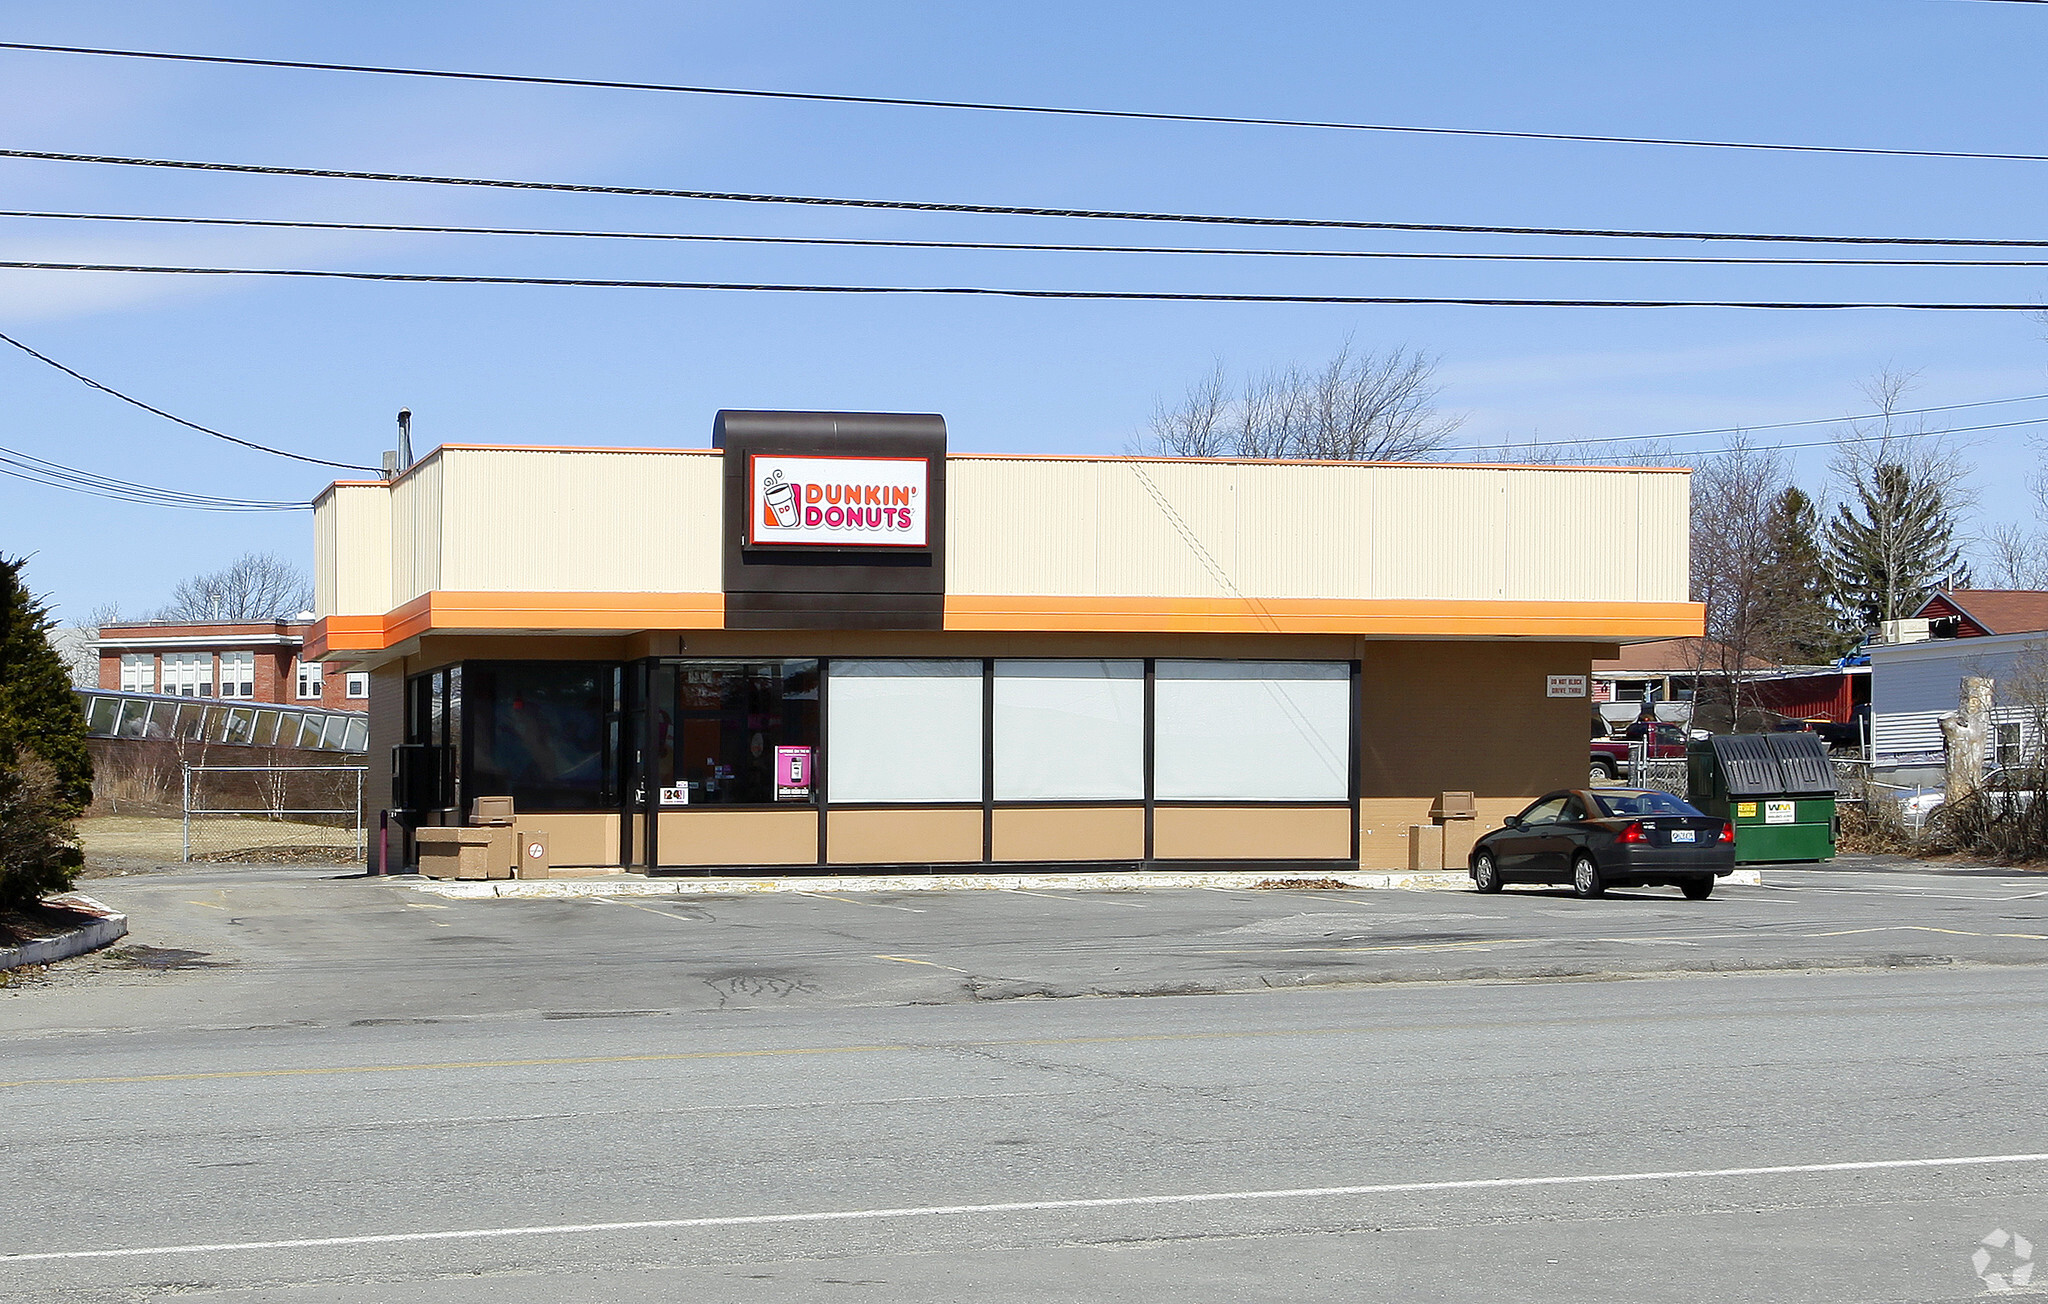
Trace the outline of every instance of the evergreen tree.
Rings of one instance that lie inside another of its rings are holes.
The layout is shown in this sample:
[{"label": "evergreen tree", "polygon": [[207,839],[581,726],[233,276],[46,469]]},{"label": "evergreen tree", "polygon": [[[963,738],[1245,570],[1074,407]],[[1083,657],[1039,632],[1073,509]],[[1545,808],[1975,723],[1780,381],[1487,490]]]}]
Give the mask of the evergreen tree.
[{"label": "evergreen tree", "polygon": [[62,657],[51,645],[49,635],[55,626],[46,606],[28,591],[22,579],[24,560],[0,557],[0,767],[16,768],[36,758],[49,768],[55,797],[67,819],[82,812],[91,799],[92,769],[85,742],[87,728]]},{"label": "evergreen tree", "polygon": [[0,764],[0,911],[33,906],[40,898],[69,890],[83,860],[68,812],[69,806],[60,792],[52,768],[33,754],[24,752],[17,763]]},{"label": "evergreen tree", "polygon": [[1759,654],[1778,664],[1820,664],[1839,656],[1848,644],[1836,625],[1831,597],[1832,585],[1819,539],[1820,523],[1817,504],[1799,488],[1788,485],[1772,504],[1765,526],[1766,561],[1762,586],[1762,602],[1769,613],[1760,640]]},{"label": "evergreen tree", "polygon": [[1960,588],[1968,581],[1955,535],[1954,510],[1938,479],[1919,475],[1904,461],[1882,461],[1848,487],[1851,500],[1838,507],[1826,530],[1825,551],[1837,601],[1844,615],[1866,627],[1906,617],[1943,583]]}]

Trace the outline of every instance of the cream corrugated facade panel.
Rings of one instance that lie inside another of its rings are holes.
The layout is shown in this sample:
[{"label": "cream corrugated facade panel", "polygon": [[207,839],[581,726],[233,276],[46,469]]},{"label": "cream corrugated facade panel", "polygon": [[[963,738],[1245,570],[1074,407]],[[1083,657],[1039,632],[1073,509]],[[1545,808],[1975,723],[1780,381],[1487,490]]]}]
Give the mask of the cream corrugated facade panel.
[{"label": "cream corrugated facade panel", "polygon": [[315,506],[315,610],[319,616],[380,614],[391,608],[391,548],[390,491],[385,485],[338,485]]},{"label": "cream corrugated facade panel", "polygon": [[1613,544],[1636,537],[1637,502],[1629,472],[1541,470],[1509,474],[1507,500],[1507,599],[1560,601],[1635,600],[1635,577],[1612,564]]},{"label": "cream corrugated facade panel", "polygon": [[1642,472],[1634,475],[1640,507],[1636,531],[1637,599],[1645,601],[1683,602],[1690,597],[1690,475]]},{"label": "cream corrugated facade panel", "polygon": [[[1687,477],[1670,473],[1436,466],[962,458],[949,465],[949,589],[963,594],[1374,599],[1684,601],[1686,596]],[[1640,558],[1626,561],[1633,540]]]},{"label": "cream corrugated facade panel", "polygon": [[690,453],[453,449],[441,455],[445,471],[442,588],[458,591],[718,592],[722,589],[721,502],[722,457]]},{"label": "cream corrugated facade panel", "polygon": [[1127,461],[1101,464],[1103,509],[1096,524],[1101,548],[1099,591],[1102,596],[1143,596],[1164,595],[1210,598],[1256,595],[1239,577],[1237,506],[1241,466],[1226,464]]},{"label": "cream corrugated facade panel", "polygon": [[1331,468],[1275,463],[1237,466],[1237,506],[1234,584],[1247,596],[1287,598],[1360,594],[1370,585],[1376,540],[1370,528],[1375,480],[1366,467]]},{"label": "cream corrugated facade panel", "polygon": [[950,460],[947,467],[947,537],[948,587],[959,592],[1040,595],[1095,594],[1099,580],[1100,464],[973,458]]},{"label": "cream corrugated facade panel", "polygon": [[441,586],[444,455],[438,452],[427,457],[393,485],[390,491],[391,533],[390,551],[391,601],[394,607]]},{"label": "cream corrugated facade panel", "polygon": [[1373,533],[1375,566],[1369,582],[1371,597],[1415,599],[1492,600],[1507,597],[1507,488],[1511,473],[1503,470],[1416,465],[1373,468],[1374,502],[1369,527]]}]

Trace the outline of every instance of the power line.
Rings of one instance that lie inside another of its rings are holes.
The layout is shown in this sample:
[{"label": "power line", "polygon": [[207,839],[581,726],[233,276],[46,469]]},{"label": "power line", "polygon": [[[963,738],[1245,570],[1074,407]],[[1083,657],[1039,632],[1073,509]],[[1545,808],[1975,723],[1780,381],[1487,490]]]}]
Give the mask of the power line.
[{"label": "power line", "polygon": [[[1552,447],[1639,443],[1657,440],[1702,437],[1714,435],[1737,434],[1820,425],[1843,425],[1859,422],[2002,405],[2048,400],[2048,393],[1881,412],[1781,422],[1626,436],[1544,441],[1540,447]],[[1502,446],[1496,444],[1478,445],[1453,445],[1436,451],[1489,451]],[[1999,428],[1994,426],[1970,429]],[[1528,447],[1540,446],[1531,442]]]},{"label": "power line", "polygon": [[15,449],[0,447],[0,474],[54,488],[115,500],[176,509],[231,512],[254,511],[308,510],[310,503],[236,499],[188,493],[100,475],[33,456]]},{"label": "power line", "polygon": [[[2048,424],[2048,416],[2016,421],[1917,431],[1890,431],[1873,435],[1855,435],[1825,440],[1769,445],[1770,450],[1784,451],[1862,443],[1878,443]],[[1517,449],[1534,450],[1594,443],[1631,442],[1626,440],[1570,440],[1516,443],[1511,441],[1490,445],[1471,445],[1437,451],[1465,451],[1495,453],[1507,458]],[[1731,450],[1725,448],[1656,450],[1647,456],[1711,456],[1725,454]],[[1652,435],[1636,438],[1643,440],[1669,437]],[[1739,433],[1743,428],[1736,428],[1725,433]]]},{"label": "power line", "polygon": [[971,296],[1055,300],[1099,300],[1145,302],[1205,302],[1258,304],[1631,308],[1734,308],[1784,310],[1882,309],[2040,313],[2043,302],[1818,301],[1436,297],[1077,290],[950,286],[904,286],[687,281],[440,274],[328,270],[0,261],[0,269],[327,279],[377,282],[587,288],[838,294]]},{"label": "power line", "polygon": [[960,214],[1207,224],[1258,227],[1678,240],[1867,245],[2044,248],[2048,240],[1907,237],[1674,231],[1398,222],[1165,213],[810,196],[513,180],[247,164],[12,149],[0,149],[0,158],[228,173],[532,191]]},{"label": "power line", "polygon": [[315,465],[348,470],[358,470],[381,474],[381,469],[327,460],[282,450],[230,435],[193,422],[142,401],[87,376],[5,334],[0,334],[0,341],[96,390],[179,425],[203,434],[257,451]]},{"label": "power line", "polygon": [[904,97],[875,96],[479,72],[10,42],[0,42],[0,49],[218,65],[350,73],[505,84],[649,92],[803,102],[958,110],[1028,115],[1477,138],[1865,156],[1971,160],[2045,162],[2048,156],[2017,153],[1909,149],[1406,125],[1306,119],[1128,110]]},{"label": "power line", "polygon": [[1791,258],[1591,254],[1541,254],[1478,252],[1429,252],[921,240],[874,238],[751,235],[508,227],[490,227],[189,216],[63,212],[35,210],[0,210],[0,217],[243,228],[327,230],[408,234],[540,237],[797,246],[919,249],[969,251],[1255,256],[1324,259],[1686,265],[2021,268],[2048,267],[2048,260],[1983,259]]}]

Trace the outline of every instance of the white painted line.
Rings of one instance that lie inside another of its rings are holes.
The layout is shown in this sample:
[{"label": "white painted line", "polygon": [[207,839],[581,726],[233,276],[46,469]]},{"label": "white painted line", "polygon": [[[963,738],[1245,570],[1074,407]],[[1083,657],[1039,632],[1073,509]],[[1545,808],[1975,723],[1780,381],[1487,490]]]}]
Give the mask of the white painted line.
[{"label": "white painted line", "polygon": [[440,1231],[0,1255],[0,1263],[158,1256],[279,1249],[292,1249],[744,1226],[812,1224],[1114,1208],[1148,1207],[1494,1189],[1505,1189],[2002,1165],[2048,1162],[2048,1153],[2038,1153],[1760,1166],[1735,1168],[1397,1183],[1346,1186],[887,1208]]}]

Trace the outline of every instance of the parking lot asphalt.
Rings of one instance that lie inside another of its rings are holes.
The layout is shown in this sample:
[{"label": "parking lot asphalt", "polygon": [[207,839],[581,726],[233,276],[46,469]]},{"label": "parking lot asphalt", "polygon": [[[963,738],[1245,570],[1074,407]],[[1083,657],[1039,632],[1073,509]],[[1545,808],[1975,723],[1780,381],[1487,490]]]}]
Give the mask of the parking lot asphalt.
[{"label": "parking lot asphalt", "polygon": [[[233,1026],[484,1018],[539,1013],[568,1018],[622,1011],[673,1012],[833,1005],[970,1003],[1035,998],[1184,995],[1395,982],[1625,978],[1696,972],[2040,964],[2048,960],[2048,874],[1845,860],[1829,866],[1767,869],[1764,886],[1725,886],[1703,903],[1655,888],[1580,902],[1561,889],[1514,888],[1493,897],[1466,891],[1322,890],[995,891],[846,894],[821,879],[814,890],[738,897],[450,900],[334,870],[213,867],[90,882],[90,891],[131,916],[131,937],[110,952],[57,966],[0,994],[0,1031],[155,1023],[168,1003],[186,1019]],[[62,999],[25,999],[30,988],[61,988]]]},{"label": "parking lot asphalt", "polygon": [[1582,902],[1556,892],[1262,891],[791,893],[728,898],[451,901],[333,871],[217,868],[92,881],[89,890],[133,919],[123,944],[0,988],[0,1163],[16,1196],[0,1226],[0,1300],[287,1299],[306,1304],[609,1304],[621,1300],[1149,1301],[1171,1296],[1280,1303],[1311,1299],[1840,1302],[1973,1298],[1986,1288],[1978,1253],[2012,1271],[2011,1235],[2048,1236],[2042,1080],[2030,1038],[2045,1004],[2033,966],[2048,955],[2048,877],[1865,863],[1786,871],[1694,903],[1663,890]]}]

